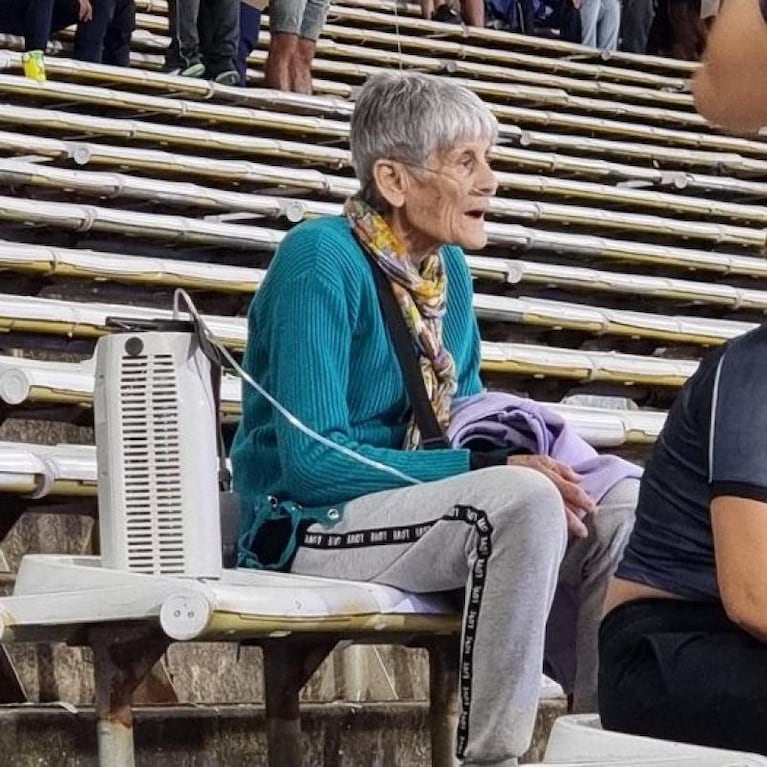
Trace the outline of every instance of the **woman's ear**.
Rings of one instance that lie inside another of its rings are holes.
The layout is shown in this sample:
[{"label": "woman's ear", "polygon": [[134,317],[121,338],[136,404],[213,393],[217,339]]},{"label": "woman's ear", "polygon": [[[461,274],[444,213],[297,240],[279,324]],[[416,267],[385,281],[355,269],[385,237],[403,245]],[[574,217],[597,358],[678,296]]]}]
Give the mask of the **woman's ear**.
[{"label": "woman's ear", "polygon": [[394,209],[403,207],[409,179],[403,166],[395,161],[380,159],[375,162],[373,169],[373,178],[379,193],[384,200]]}]

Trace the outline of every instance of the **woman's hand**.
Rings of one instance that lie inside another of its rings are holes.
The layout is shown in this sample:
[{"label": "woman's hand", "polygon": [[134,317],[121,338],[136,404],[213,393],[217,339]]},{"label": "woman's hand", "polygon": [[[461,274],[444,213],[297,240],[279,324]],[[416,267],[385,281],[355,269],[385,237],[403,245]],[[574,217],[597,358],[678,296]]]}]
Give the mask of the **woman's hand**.
[{"label": "woman's hand", "polygon": [[92,20],[93,13],[91,4],[90,0],[77,0],[78,4],[78,17],[79,21],[86,22]]},{"label": "woman's hand", "polygon": [[596,505],[590,497],[579,485],[581,477],[569,466],[544,455],[536,454],[511,455],[507,460],[507,464],[513,466],[521,466],[533,469],[543,474],[551,480],[559,491],[564,502],[567,526],[569,533],[579,538],[586,538],[589,532],[582,520],[583,514],[596,511]]}]

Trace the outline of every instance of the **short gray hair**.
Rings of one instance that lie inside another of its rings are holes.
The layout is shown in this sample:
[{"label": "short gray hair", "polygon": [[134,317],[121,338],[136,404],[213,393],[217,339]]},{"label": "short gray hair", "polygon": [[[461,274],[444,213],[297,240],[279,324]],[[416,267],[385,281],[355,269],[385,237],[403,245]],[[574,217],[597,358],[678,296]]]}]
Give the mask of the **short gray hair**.
[{"label": "short gray hair", "polygon": [[351,120],[350,142],[353,166],[361,187],[361,194],[368,203],[380,208],[382,203],[373,179],[373,168],[378,159],[391,159],[422,167],[434,152],[448,150],[459,142],[485,138],[493,144],[497,137],[497,120],[489,108],[475,93],[444,78],[413,72],[381,72],[370,77],[361,89]]}]

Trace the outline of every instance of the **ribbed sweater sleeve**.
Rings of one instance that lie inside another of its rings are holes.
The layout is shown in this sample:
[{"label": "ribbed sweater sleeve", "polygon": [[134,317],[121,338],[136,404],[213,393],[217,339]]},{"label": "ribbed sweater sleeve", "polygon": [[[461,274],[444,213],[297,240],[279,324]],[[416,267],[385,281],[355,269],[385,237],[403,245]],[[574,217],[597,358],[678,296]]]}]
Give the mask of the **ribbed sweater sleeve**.
[{"label": "ribbed sweater sleeve", "polygon": [[[273,376],[272,383],[276,397],[304,423],[332,441],[421,481],[437,480],[467,471],[469,467],[469,450],[404,451],[362,444],[351,438],[347,397],[349,383],[351,334],[349,308],[340,285],[331,283],[327,275],[299,275],[283,286],[272,307],[269,366]],[[313,440],[278,415],[276,419],[276,434],[280,463],[284,467],[286,482],[295,498],[305,505],[318,505],[339,501],[339,492],[348,498],[406,485],[406,481],[357,461]],[[367,383],[370,398],[386,394],[377,390],[374,368]],[[389,364],[388,358],[379,364]]]}]

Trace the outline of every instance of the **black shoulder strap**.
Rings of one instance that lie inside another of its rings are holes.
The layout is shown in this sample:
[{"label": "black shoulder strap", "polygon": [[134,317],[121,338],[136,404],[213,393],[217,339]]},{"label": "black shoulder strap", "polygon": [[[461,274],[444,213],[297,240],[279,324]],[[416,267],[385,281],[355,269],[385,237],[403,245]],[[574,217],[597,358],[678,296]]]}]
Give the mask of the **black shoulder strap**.
[{"label": "black shoulder strap", "polygon": [[390,283],[380,265],[362,248],[370,263],[382,312],[402,371],[416,424],[421,434],[423,449],[449,448],[449,444],[437,420],[428,397],[411,335],[398,304]]}]

